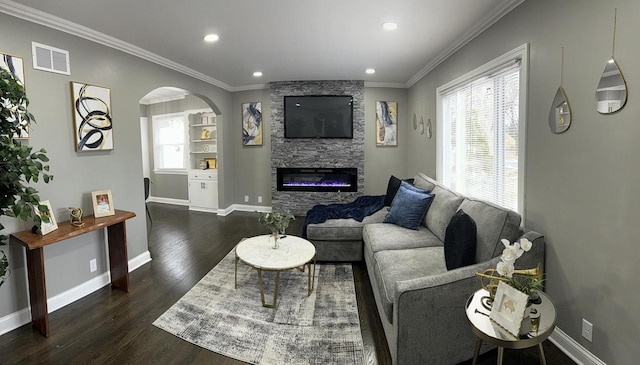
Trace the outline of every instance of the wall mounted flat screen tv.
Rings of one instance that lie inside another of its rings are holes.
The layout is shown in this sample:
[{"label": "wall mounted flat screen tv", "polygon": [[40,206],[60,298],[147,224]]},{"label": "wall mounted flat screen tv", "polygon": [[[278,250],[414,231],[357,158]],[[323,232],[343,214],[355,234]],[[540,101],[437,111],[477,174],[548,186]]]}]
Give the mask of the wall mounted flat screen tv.
[{"label": "wall mounted flat screen tv", "polygon": [[353,100],[352,96],[284,96],[284,120],[285,138],[353,138]]}]

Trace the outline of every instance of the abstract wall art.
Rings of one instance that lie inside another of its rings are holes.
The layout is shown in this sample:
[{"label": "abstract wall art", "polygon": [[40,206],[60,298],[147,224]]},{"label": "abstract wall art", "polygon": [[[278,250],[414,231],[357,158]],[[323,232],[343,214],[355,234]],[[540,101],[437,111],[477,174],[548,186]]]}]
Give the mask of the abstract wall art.
[{"label": "abstract wall art", "polygon": [[114,149],[110,89],[99,86],[76,82],[71,82],[72,106],[74,117],[74,122],[75,148],[77,152],[92,151],[102,151]]},{"label": "abstract wall art", "polygon": [[397,102],[393,101],[376,101],[376,146],[397,146],[397,124],[398,120],[397,115]]},{"label": "abstract wall art", "polygon": [[[24,63],[22,58],[3,53],[0,53],[0,68],[1,68],[11,73],[18,83],[24,87],[25,87]],[[12,122],[16,125],[21,123],[26,127],[21,131],[20,135],[15,135],[14,138],[17,139],[29,139],[29,131],[27,125],[21,121],[15,120]],[[4,107],[9,107],[9,105],[4,105]]]},{"label": "abstract wall art", "polygon": [[262,125],[261,102],[242,103],[242,121],[243,145],[263,146],[263,142]]}]

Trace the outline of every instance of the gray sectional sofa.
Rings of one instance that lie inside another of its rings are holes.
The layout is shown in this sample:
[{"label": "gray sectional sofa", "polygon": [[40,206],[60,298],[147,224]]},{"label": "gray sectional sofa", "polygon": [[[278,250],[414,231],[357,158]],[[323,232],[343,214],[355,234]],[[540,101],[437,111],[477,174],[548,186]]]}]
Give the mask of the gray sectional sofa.
[{"label": "gray sectional sofa", "polygon": [[[394,364],[455,364],[473,357],[476,339],[465,316],[464,307],[469,296],[481,287],[475,274],[489,268],[495,268],[504,247],[501,242],[503,238],[513,242],[525,237],[533,243],[533,248],[516,261],[517,268],[533,268],[539,263],[544,266],[545,238],[539,233],[521,228],[521,216],[514,212],[483,201],[466,197],[448,189],[426,175],[419,173],[414,178],[414,186],[433,192],[435,197],[418,231],[383,222],[387,207],[360,222],[350,219],[336,219],[318,224],[309,225],[307,231],[308,238],[316,245],[319,260],[330,261],[355,261],[364,258],[369,275],[379,313]],[[477,230],[476,264],[447,271],[444,250],[445,233],[451,218],[459,209],[463,209],[475,222]],[[483,347],[482,352],[487,351],[490,347]]]}]

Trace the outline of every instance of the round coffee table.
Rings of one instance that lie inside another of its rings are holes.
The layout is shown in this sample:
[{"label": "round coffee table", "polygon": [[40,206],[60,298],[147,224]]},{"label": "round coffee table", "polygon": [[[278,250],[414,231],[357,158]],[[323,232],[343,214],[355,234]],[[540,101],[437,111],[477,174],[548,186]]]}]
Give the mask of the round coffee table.
[{"label": "round coffee table", "polygon": [[548,338],[555,328],[556,314],[555,306],[549,297],[543,292],[539,293],[542,300],[541,304],[533,305],[532,308],[536,310],[539,315],[538,322],[538,327],[536,331],[533,330],[526,334],[516,337],[501,328],[490,320],[489,316],[490,310],[485,307],[482,302],[482,297],[489,297],[489,292],[484,289],[480,289],[473,294],[468,300],[466,304],[466,315],[472,326],[472,330],[478,338],[472,364],[476,364],[482,342],[485,341],[498,347],[498,364],[502,364],[504,348],[515,349],[522,349],[538,345],[541,364],[546,364],[546,361],[542,345],[543,341]]},{"label": "round coffee table", "polygon": [[[278,239],[280,247],[276,249],[272,248],[273,242],[273,238],[269,235],[262,235],[246,239],[240,242],[235,249],[235,286],[237,289],[237,270],[238,260],[254,268],[258,271],[258,279],[262,305],[268,308],[275,308],[277,305],[280,272],[286,270],[298,268],[304,272],[306,265],[308,270],[308,296],[312,293],[315,281],[315,261],[316,253],[315,246],[310,242],[302,238],[290,235]],[[274,294],[274,298],[272,304],[266,304],[264,297],[264,289],[262,275],[262,271],[273,271],[276,273]],[[311,271],[311,264],[313,261],[313,274]]]}]

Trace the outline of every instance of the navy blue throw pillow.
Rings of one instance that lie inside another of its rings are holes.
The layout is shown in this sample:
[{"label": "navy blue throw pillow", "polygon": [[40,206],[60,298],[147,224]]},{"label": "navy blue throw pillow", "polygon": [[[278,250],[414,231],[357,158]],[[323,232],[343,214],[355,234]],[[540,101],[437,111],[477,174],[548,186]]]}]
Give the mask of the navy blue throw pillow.
[{"label": "navy blue throw pillow", "polygon": [[477,229],[475,221],[460,208],[451,219],[449,224],[446,230],[444,246],[445,261],[447,269],[450,270],[470,265],[475,262],[475,258],[477,242]]},{"label": "navy blue throw pillow", "polygon": [[409,229],[418,230],[423,219],[435,196],[415,187],[403,180],[392,202],[388,212],[383,223],[392,223]]}]

